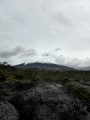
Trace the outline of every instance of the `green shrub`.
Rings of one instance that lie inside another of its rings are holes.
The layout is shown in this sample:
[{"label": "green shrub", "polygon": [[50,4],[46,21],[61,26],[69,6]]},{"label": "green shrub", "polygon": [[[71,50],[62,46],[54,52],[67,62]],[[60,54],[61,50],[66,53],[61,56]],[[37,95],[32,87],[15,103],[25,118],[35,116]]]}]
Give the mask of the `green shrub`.
[{"label": "green shrub", "polygon": [[2,82],[6,81],[6,77],[4,73],[0,72],[0,82]]},{"label": "green shrub", "polygon": [[77,85],[73,85],[71,84],[67,86],[67,89],[70,94],[74,95],[74,97],[77,97],[81,100],[90,100],[90,91],[89,91],[85,88],[81,87]]},{"label": "green shrub", "polygon": [[17,74],[13,77],[15,77],[15,79],[23,79],[25,77],[21,74]]}]

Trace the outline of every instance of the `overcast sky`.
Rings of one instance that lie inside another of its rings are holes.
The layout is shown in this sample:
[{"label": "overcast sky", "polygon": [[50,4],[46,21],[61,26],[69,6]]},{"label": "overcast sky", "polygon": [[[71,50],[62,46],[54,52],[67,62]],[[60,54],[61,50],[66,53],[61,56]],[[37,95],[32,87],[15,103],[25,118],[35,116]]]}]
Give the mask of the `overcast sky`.
[{"label": "overcast sky", "polygon": [[63,65],[65,65],[73,67],[81,67],[90,66],[90,0],[0,0],[0,61],[5,61],[11,64],[18,64],[24,62],[26,62],[25,63],[38,61],[43,62],[51,62]]}]

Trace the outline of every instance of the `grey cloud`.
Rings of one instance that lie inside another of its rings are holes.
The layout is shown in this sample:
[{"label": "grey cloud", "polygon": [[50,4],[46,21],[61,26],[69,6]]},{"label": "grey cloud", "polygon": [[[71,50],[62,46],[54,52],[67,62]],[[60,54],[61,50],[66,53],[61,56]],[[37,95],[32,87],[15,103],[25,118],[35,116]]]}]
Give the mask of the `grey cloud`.
[{"label": "grey cloud", "polygon": [[77,68],[81,67],[80,65],[82,64],[83,67],[83,64],[80,62],[83,61],[75,58],[70,58],[66,57],[63,55],[62,55],[58,57],[55,57],[55,63],[62,65],[65,65],[70,67]]},{"label": "grey cloud", "polygon": [[45,53],[42,54],[43,57],[47,57],[51,56],[55,54],[58,54],[56,53],[61,51],[61,48],[57,48],[53,50],[53,51]]},{"label": "grey cloud", "polygon": [[49,53],[45,53],[41,55],[44,57],[47,57],[51,54]]},{"label": "grey cloud", "polygon": [[7,58],[19,55],[20,53],[24,52],[24,48],[23,48],[19,46],[17,47],[16,47],[12,49],[1,51],[0,52],[0,57],[3,58]]},{"label": "grey cloud", "polygon": [[61,12],[57,13],[56,13],[52,15],[53,19],[58,23],[56,24],[68,25],[69,27],[72,23],[72,22],[68,16],[66,15],[63,14],[65,13],[59,13]]},{"label": "grey cloud", "polygon": [[60,51],[61,52],[59,54],[56,52],[59,52],[58,50],[62,50],[60,48],[56,48],[58,49],[55,49],[55,53],[53,50],[51,53],[46,53],[42,55],[42,62],[50,62],[55,63],[60,65],[64,65],[74,68],[79,68],[86,67],[90,66],[90,58],[80,59],[81,58],[77,58],[73,57],[75,58],[71,57],[71,58],[66,56]]},{"label": "grey cloud", "polygon": [[61,48],[56,48],[55,51],[61,51]]},{"label": "grey cloud", "polygon": [[90,58],[81,59],[77,58],[72,58],[66,57],[63,55],[59,56],[57,58],[57,55],[54,59],[54,62],[61,65],[65,65],[73,68],[78,68],[89,67],[90,65]]},{"label": "grey cloud", "polygon": [[37,53],[35,49],[29,49],[27,50],[23,53],[19,56],[21,57],[26,57],[33,56],[37,55]]},{"label": "grey cloud", "polygon": [[12,49],[6,50],[0,52],[0,57],[3,58],[8,58],[18,56],[22,57],[21,56],[23,57],[28,56],[36,55],[36,51],[33,49],[27,49],[23,47],[18,46]]}]

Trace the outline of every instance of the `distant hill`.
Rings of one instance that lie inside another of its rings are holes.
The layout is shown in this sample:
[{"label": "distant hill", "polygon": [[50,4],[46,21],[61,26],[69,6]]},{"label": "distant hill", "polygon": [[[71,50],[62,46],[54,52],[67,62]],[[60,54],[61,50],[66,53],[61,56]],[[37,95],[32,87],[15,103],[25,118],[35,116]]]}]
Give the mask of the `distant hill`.
[{"label": "distant hill", "polygon": [[75,69],[65,66],[55,64],[49,63],[41,63],[35,62],[37,63],[30,63],[26,64],[24,63],[14,66],[17,68],[35,68],[43,70],[50,70],[63,71],[68,71],[75,70]]},{"label": "distant hill", "polygon": [[85,67],[80,70],[86,71],[90,71],[90,67]]}]

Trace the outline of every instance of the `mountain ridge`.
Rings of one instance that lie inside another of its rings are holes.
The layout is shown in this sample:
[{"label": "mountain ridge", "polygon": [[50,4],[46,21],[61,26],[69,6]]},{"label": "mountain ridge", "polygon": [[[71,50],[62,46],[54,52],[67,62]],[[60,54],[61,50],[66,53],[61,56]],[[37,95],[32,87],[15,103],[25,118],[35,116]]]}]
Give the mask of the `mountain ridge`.
[{"label": "mountain ridge", "polygon": [[90,71],[90,66],[82,68],[81,69],[81,70],[86,71]]},{"label": "mountain ridge", "polygon": [[52,63],[44,63],[36,62],[34,63],[29,63],[25,64],[26,63],[19,64],[14,66],[17,68],[35,68],[43,70],[50,70],[63,71],[67,71],[76,70],[73,68],[62,65],[60,65]]}]

